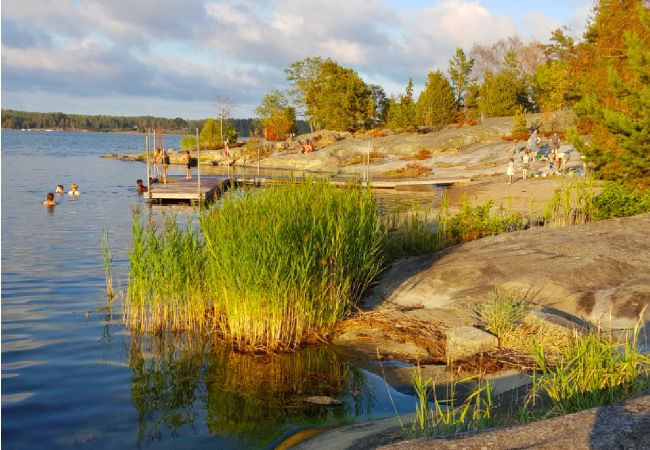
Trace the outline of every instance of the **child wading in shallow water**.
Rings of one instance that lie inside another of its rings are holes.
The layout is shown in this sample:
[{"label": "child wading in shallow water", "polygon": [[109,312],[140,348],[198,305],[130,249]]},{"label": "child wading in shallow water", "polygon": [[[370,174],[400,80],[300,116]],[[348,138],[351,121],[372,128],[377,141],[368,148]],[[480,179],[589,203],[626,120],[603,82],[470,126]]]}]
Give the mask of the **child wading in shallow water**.
[{"label": "child wading in shallow water", "polygon": [[510,158],[507,170],[507,174],[509,178],[509,180],[508,184],[512,184],[513,183],[514,169],[514,158]]}]

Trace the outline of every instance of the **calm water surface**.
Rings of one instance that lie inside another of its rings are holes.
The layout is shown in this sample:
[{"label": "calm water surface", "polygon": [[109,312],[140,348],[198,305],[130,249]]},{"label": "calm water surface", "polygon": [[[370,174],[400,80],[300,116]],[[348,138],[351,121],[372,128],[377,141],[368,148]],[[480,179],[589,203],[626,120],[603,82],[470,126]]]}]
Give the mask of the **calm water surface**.
[{"label": "calm water surface", "polygon": [[[273,448],[278,442],[300,429],[359,421],[395,414],[383,379],[348,362],[346,357],[330,348],[311,348],[298,354],[261,357],[241,355],[210,343],[176,337],[165,340],[134,337],[122,326],[118,300],[113,308],[106,308],[104,272],[100,243],[103,230],[108,230],[113,260],[114,282],[123,290],[127,272],[132,207],[139,207],[155,221],[171,211],[185,217],[195,214],[191,208],[180,206],[148,207],[134,189],[136,178],[145,178],[145,165],[99,158],[101,153],[141,152],[145,137],[133,134],[2,131],[2,174],[2,444],[11,449],[57,448]],[[59,205],[48,209],[40,203],[60,183],[68,190],[71,182],[79,183],[80,198],[58,197]],[[344,401],[340,407],[310,406],[302,400],[309,395],[328,395]],[[396,409],[401,413],[413,411],[415,399],[390,389]],[[166,136],[165,147],[178,147],[178,136]],[[170,174],[184,174],[181,166],[170,169]]]}]

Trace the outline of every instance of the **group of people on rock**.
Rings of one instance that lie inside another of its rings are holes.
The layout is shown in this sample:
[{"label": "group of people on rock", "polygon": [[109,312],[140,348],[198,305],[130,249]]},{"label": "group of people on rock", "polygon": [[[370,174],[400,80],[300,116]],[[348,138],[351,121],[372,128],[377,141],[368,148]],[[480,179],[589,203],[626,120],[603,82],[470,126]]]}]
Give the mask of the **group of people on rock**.
[{"label": "group of people on rock", "polygon": [[[550,138],[550,152],[548,156],[549,164],[549,169],[551,172],[555,171],[565,173],[570,156],[568,152],[560,152],[560,138],[556,131]],[[528,179],[528,172],[535,160],[537,160],[540,148],[541,140],[538,134],[540,129],[533,129],[524,151],[521,157],[522,161],[522,179]],[[517,143],[512,150],[506,173],[508,177],[508,184],[514,183],[515,160],[515,156],[520,149]]]},{"label": "group of people on rock", "polygon": [[[58,184],[55,189],[55,193],[48,192],[46,195],[46,199],[42,202],[44,206],[52,207],[59,204],[55,199],[55,195],[56,192],[56,196],[61,197],[65,194],[64,185]],[[71,183],[70,190],[66,193],[70,196],[75,197],[80,195],[82,193],[78,189],[78,185],[75,183]]]}]

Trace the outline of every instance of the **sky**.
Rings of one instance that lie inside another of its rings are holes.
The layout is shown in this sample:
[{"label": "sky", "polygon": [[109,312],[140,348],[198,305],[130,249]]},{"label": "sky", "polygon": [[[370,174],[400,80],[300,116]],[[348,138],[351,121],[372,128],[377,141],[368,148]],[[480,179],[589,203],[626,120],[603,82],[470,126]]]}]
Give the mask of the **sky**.
[{"label": "sky", "polygon": [[144,115],[173,118],[200,119],[218,116],[218,98],[229,98],[233,106],[232,117],[252,117],[263,96],[272,90],[289,88],[284,71],[293,62],[311,56],[330,57],[341,65],[353,69],[367,82],[381,85],[388,95],[401,93],[411,77],[418,93],[429,71],[439,69],[446,73],[449,60],[458,46],[469,52],[474,43],[489,45],[501,38],[517,35],[526,42],[533,40],[547,42],[552,30],[565,25],[577,39],[583,34],[594,0],[548,0],[544,2],[519,0],[200,0],[3,0],[1,4],[1,108],[26,111],[135,116]]}]

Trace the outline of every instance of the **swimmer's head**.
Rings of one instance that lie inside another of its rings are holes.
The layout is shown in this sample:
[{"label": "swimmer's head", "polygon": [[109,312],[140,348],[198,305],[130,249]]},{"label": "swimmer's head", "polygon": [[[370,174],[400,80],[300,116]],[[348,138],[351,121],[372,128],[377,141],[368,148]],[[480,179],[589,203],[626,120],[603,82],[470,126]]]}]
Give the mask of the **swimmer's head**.
[{"label": "swimmer's head", "polygon": [[71,185],[71,189],[73,190],[77,190],[78,189],[78,185],[76,183],[72,183]]},{"label": "swimmer's head", "polygon": [[48,201],[53,201],[54,197],[54,194],[50,192],[49,194],[48,192],[46,197]]},{"label": "swimmer's head", "polygon": [[59,184],[59,185],[56,186],[56,193],[63,193],[64,191],[64,186]]}]

